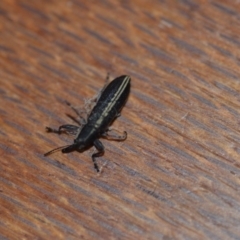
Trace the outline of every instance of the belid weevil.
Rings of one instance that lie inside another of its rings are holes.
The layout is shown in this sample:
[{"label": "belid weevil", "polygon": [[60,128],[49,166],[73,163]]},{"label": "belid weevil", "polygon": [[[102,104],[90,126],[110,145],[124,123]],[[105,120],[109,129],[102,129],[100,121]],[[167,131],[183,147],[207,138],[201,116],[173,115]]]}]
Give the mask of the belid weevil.
[{"label": "belid weevil", "polygon": [[[97,172],[99,172],[99,168],[96,162],[96,158],[102,156],[104,153],[104,147],[99,138],[103,137],[108,139],[121,141],[125,140],[127,136],[127,132],[124,131],[122,135],[117,135],[116,130],[112,130],[110,126],[115,119],[119,116],[122,108],[125,104],[127,100],[130,90],[130,84],[131,80],[130,76],[124,75],[116,78],[112,81],[102,90],[100,95],[97,100],[95,105],[88,116],[88,117],[85,121],[79,112],[73,107],[72,108],[78,115],[82,121],[74,120],[81,126],[77,126],[68,124],[62,125],[57,129],[53,129],[49,127],[46,127],[47,132],[51,132],[59,134],[64,133],[75,135],[76,137],[73,144],[59,147],[48,152],[43,155],[47,156],[55,152],[60,150],[64,153],[68,153],[76,150],[81,152],[90,147],[94,145],[98,152],[97,152],[92,155],[92,159],[95,168]],[[70,118],[74,119],[73,117]]]}]

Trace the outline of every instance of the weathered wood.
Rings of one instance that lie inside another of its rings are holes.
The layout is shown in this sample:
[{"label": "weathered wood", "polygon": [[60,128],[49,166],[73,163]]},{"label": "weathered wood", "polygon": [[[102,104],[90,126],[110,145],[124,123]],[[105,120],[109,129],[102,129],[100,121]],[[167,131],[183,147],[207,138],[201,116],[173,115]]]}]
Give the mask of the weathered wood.
[{"label": "weathered wood", "polygon": [[[112,1],[83,1],[79,0],[65,1],[50,0],[46,1],[1,0],[0,5],[0,163],[0,239],[231,239],[240,239],[240,179],[240,133],[239,128],[240,110],[240,5],[238,1]],[[101,174],[96,174],[91,159],[92,149],[81,153],[75,152],[65,155],[58,153],[45,158],[43,154],[53,148],[73,142],[73,138],[45,133],[45,126],[55,127],[72,121],[65,115],[73,113],[64,103],[65,99],[80,108],[85,100],[95,95],[104,84],[107,72],[111,73],[111,79],[122,74],[130,75],[132,79],[131,94],[120,118],[114,123],[115,127],[128,132],[128,138],[125,142],[103,141],[107,152],[97,161],[102,170]]]}]

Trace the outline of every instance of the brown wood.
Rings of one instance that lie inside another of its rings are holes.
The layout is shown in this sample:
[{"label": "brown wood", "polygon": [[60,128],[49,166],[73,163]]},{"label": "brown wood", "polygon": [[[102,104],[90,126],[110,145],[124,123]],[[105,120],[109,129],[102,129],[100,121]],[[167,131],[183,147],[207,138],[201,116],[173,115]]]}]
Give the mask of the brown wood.
[{"label": "brown wood", "polygon": [[[240,96],[240,1],[193,1],[189,0],[175,1],[116,1],[46,0],[38,1],[16,0],[0,0],[0,97],[0,239],[190,239],[240,239]],[[74,138],[45,133],[45,126],[57,127],[62,124],[71,122],[66,113],[73,114],[64,103],[65,99],[78,107],[83,106],[84,100],[95,95],[104,84],[107,72],[111,73],[111,78],[128,73],[132,78],[131,94],[121,116],[113,125],[119,129],[128,131],[128,139],[124,142],[102,140],[106,150],[105,155],[97,160],[102,169],[101,175],[95,172],[91,159],[93,148],[82,153],[75,152],[65,155],[58,153],[44,158],[44,153],[52,149],[72,142]]]}]

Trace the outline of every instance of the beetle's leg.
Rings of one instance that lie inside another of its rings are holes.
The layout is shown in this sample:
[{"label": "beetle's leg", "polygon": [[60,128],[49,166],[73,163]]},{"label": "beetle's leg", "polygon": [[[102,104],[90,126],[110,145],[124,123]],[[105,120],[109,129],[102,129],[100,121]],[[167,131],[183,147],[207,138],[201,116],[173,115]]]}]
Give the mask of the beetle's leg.
[{"label": "beetle's leg", "polygon": [[105,81],[105,85],[104,86],[100,91],[97,96],[97,102],[98,100],[102,94],[102,93],[105,89],[107,86],[109,82],[110,77],[110,73],[108,71],[107,74]]},{"label": "beetle's leg", "polygon": [[86,99],[85,99],[84,103],[84,107],[86,115],[86,118],[88,118],[91,112],[91,111],[94,107],[96,105],[98,96],[97,95],[92,98]]},{"label": "beetle's leg", "polygon": [[125,130],[123,133],[119,134],[119,131],[115,129],[110,128],[101,136],[110,140],[123,141],[127,138],[127,133]]},{"label": "beetle's leg", "polygon": [[104,87],[93,97],[89,99],[85,100],[85,109],[87,113],[88,116],[89,114],[95,105],[96,103],[99,99],[102,94],[102,93],[107,86],[109,82],[110,75],[108,71],[106,78]]},{"label": "beetle's leg", "polygon": [[105,81],[105,84],[103,88],[101,90],[99,94],[100,96],[97,97],[99,98],[100,97],[102,93],[105,89],[107,86],[109,82],[110,77],[110,73],[108,71],[107,74]]},{"label": "beetle's leg", "polygon": [[73,115],[67,114],[66,113],[67,117],[68,117],[73,121],[76,123],[80,126],[87,124],[85,123],[85,119],[83,122],[82,119],[79,120],[72,116]]},{"label": "beetle's leg", "polygon": [[66,124],[67,125],[63,125],[59,127],[59,131],[65,132],[69,134],[76,135],[78,132],[79,128],[78,126]]},{"label": "beetle's leg", "polygon": [[105,85],[107,85],[109,81],[110,77],[110,72],[107,72],[106,78],[105,81]]},{"label": "beetle's leg", "polygon": [[67,125],[62,125],[57,129],[53,129],[49,127],[46,127],[46,131],[49,132],[55,133],[59,134],[64,133],[75,135],[76,135],[79,129],[79,127],[78,126],[66,124]]},{"label": "beetle's leg", "polygon": [[94,164],[94,168],[95,168],[97,172],[99,172],[99,168],[96,162],[96,159],[95,158],[102,156],[104,153],[104,147],[102,143],[97,139],[96,139],[93,144],[94,144],[94,145],[98,151],[98,152],[93,154],[92,156],[92,160]]},{"label": "beetle's leg", "polygon": [[86,120],[85,119],[82,115],[83,111],[81,111],[77,110],[73,105],[72,107],[72,104],[66,101],[65,101],[68,106],[75,112],[80,119],[80,121],[77,120],[70,115],[67,114],[68,118],[69,117],[80,125],[86,124]]}]

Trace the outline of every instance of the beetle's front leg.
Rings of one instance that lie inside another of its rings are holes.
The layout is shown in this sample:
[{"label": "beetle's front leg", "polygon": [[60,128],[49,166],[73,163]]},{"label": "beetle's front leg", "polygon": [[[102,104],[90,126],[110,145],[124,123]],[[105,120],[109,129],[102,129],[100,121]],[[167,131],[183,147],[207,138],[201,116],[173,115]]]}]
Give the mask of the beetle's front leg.
[{"label": "beetle's front leg", "polygon": [[95,158],[102,156],[104,153],[104,147],[102,143],[97,139],[96,139],[93,144],[96,148],[98,151],[98,152],[93,154],[92,156],[92,160],[94,164],[94,168],[95,168],[97,172],[99,172],[99,168],[96,162],[96,159]]},{"label": "beetle's front leg", "polygon": [[74,125],[64,124],[66,125],[61,125],[58,129],[54,129],[49,127],[46,127],[46,131],[49,132],[55,133],[59,134],[64,133],[75,135],[76,135],[79,129],[79,127]]},{"label": "beetle's front leg", "polygon": [[110,128],[101,136],[103,137],[109,139],[107,140],[123,141],[127,138],[127,133],[125,130],[123,133],[119,134],[119,131],[115,129]]}]

